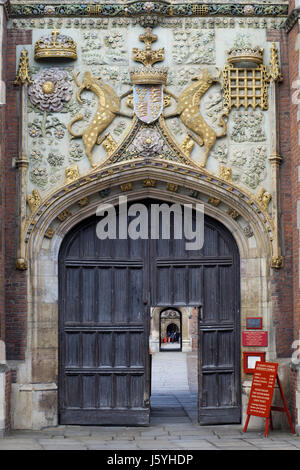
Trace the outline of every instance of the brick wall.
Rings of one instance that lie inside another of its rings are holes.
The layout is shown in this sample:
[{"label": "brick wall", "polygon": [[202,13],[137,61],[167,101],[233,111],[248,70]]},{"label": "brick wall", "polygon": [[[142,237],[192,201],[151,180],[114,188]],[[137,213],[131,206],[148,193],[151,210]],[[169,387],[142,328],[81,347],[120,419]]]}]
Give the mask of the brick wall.
[{"label": "brick wall", "polygon": [[[5,153],[5,148],[3,144],[5,132],[5,118],[6,106],[0,106],[0,133],[1,137],[0,160],[0,339],[5,340],[5,291],[4,287],[5,283],[5,253],[4,240],[5,242],[4,233],[4,223],[5,197],[5,167],[4,163]],[[4,53],[6,50],[6,18],[4,13],[3,18],[2,52],[2,76],[0,79],[5,82],[6,76],[5,77],[6,65],[6,57]]]},{"label": "brick wall", "polygon": [[24,359],[26,340],[26,316],[27,310],[26,273],[16,270],[15,265],[17,254],[18,229],[17,224],[17,196],[18,191],[16,183],[17,171],[12,165],[13,158],[17,158],[19,150],[18,146],[20,113],[19,106],[19,88],[13,85],[16,74],[16,44],[32,44],[32,36],[31,31],[21,30],[8,30],[7,37],[7,109],[5,130],[6,136],[6,166],[5,179],[6,183],[5,192],[5,203],[6,207],[5,220],[5,250],[6,254],[5,263],[6,297],[5,301],[6,315],[6,343],[7,359]]},{"label": "brick wall", "polygon": [[278,86],[279,116],[280,154],[283,158],[280,168],[280,210],[281,242],[284,259],[284,268],[277,270],[272,270],[272,285],[273,321],[276,333],[276,351],[278,357],[291,357],[291,346],[293,339],[293,232],[292,225],[293,221],[292,198],[292,193],[290,190],[290,180],[292,168],[291,159],[290,132],[290,94],[289,71],[288,45],[287,36],[283,30],[269,30],[267,33],[267,40],[271,42],[280,42],[280,49],[281,69],[284,79]]},{"label": "brick wall", "polygon": [[[293,334],[293,339],[299,339],[300,319],[300,300],[299,277],[299,231],[297,225],[297,201],[300,200],[300,184],[298,181],[298,168],[300,164],[299,131],[299,126],[297,117],[299,105],[292,103],[293,83],[299,76],[299,52],[294,50],[299,32],[298,21],[289,33],[288,38],[289,75],[289,81],[291,97],[290,104],[290,132],[291,160],[291,168],[290,181],[291,187],[290,191],[292,195],[291,205],[292,215],[291,226],[293,246],[292,250],[293,254],[293,325],[294,329]],[[297,369],[291,368],[291,398],[292,414],[296,425],[297,423],[296,394],[297,388]],[[290,4],[290,12],[294,7],[296,2],[292,1]]]}]

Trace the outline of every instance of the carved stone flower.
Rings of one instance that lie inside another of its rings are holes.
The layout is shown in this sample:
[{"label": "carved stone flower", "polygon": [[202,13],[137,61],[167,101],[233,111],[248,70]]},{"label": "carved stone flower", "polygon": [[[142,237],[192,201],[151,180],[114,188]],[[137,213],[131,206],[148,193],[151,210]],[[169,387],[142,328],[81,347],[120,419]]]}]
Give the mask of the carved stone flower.
[{"label": "carved stone flower", "polygon": [[155,7],[153,2],[145,2],[144,7],[143,5],[144,10],[148,12],[152,12],[153,11]]},{"label": "carved stone flower", "polygon": [[244,13],[246,16],[253,15],[255,11],[254,12],[254,8],[253,5],[246,5],[244,8]]},{"label": "carved stone flower", "polygon": [[32,104],[40,109],[40,110],[49,112],[51,111],[58,112],[62,110],[64,102],[68,102],[71,98],[72,92],[72,85],[68,78],[68,76],[66,72],[58,68],[53,67],[51,68],[46,68],[39,71],[33,78],[33,82],[28,89],[28,95]]},{"label": "carved stone flower", "polygon": [[132,150],[141,156],[146,157],[152,156],[158,154],[162,151],[163,147],[163,142],[159,133],[153,129],[143,129],[136,137],[132,144]]}]

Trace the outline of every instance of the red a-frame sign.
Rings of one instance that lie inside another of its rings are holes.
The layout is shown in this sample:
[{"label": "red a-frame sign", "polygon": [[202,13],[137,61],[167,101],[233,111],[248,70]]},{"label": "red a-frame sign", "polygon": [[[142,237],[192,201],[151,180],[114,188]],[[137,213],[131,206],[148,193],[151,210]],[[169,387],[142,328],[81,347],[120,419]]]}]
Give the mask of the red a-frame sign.
[{"label": "red a-frame sign", "polygon": [[[247,418],[244,427],[243,432],[246,432],[249,421],[251,415],[266,418],[265,429],[265,435],[267,438],[269,425],[272,431],[273,427],[271,411],[278,411],[286,413],[291,431],[294,435],[295,432],[284,395],[277,371],[278,367],[278,363],[272,363],[257,361],[255,368],[249,400],[247,412]],[[277,381],[283,403],[283,407],[276,406],[272,406],[273,392],[274,394],[275,381]]]}]

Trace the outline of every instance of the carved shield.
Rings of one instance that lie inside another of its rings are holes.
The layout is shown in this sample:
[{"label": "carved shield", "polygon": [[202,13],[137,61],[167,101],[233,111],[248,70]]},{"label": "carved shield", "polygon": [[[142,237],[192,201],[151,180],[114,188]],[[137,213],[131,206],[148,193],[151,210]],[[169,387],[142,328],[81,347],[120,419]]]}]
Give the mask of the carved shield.
[{"label": "carved shield", "polygon": [[133,101],[134,109],[135,113],[140,120],[148,124],[153,122],[158,119],[162,112],[163,108],[163,85],[160,84],[156,85],[139,85],[135,84],[133,88]]}]

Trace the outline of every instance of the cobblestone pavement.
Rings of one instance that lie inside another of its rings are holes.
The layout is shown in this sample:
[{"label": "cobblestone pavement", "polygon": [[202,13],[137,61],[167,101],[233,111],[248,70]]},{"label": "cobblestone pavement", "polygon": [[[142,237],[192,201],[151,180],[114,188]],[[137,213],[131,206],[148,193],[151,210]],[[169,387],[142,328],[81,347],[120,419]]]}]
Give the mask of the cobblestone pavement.
[{"label": "cobblestone pavement", "polygon": [[[263,420],[261,431],[249,430],[243,434],[242,425],[210,426],[200,426],[197,422],[197,397],[196,384],[189,370],[194,371],[195,358],[187,356],[187,371],[184,367],[183,355],[175,357],[184,380],[175,392],[173,381],[164,379],[160,382],[157,377],[153,377],[154,386],[151,401],[151,421],[149,427],[75,426],[65,426],[51,427],[38,431],[12,431],[0,440],[0,450],[124,450],[128,451],[151,450],[171,450],[175,451],[188,450],[238,450],[242,451],[259,450],[300,450],[300,436],[294,435],[287,431],[278,430],[270,431],[268,438],[264,437]],[[166,364],[155,367],[157,375],[166,374]],[[176,383],[179,383],[180,376],[176,374]],[[170,372],[174,377],[174,365]],[[186,387],[188,377],[189,389]],[[166,355],[163,360],[168,362]],[[155,360],[159,359],[158,355]]]}]

